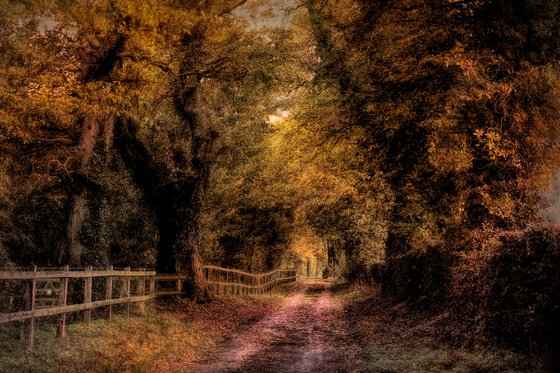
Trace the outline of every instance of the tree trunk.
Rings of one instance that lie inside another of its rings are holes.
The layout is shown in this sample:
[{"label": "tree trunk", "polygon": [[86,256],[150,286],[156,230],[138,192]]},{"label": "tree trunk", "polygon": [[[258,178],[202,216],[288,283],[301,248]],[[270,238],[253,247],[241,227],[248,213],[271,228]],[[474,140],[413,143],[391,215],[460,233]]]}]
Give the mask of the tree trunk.
[{"label": "tree trunk", "polygon": [[[100,137],[101,130],[103,129],[105,148],[107,152],[112,144],[112,140],[115,117],[112,115],[107,116],[101,113],[90,111],[84,115],[82,126],[82,132],[78,146],[79,162],[76,166],[76,172],[78,175],[86,173],[90,161],[95,152],[95,147]],[[68,224],[67,233],[70,257],[70,264],[75,266],[81,264],[81,256],[83,252],[83,246],[79,241],[79,232],[87,216],[87,206],[86,193],[80,185],[76,185],[72,198],[72,206]],[[93,55],[99,54],[95,64],[84,64],[83,69],[82,76],[83,82],[89,82],[102,80],[110,76],[117,67],[118,63],[119,55],[123,48],[125,41],[125,36],[120,36],[105,50],[92,50],[88,52]]]},{"label": "tree trunk", "polygon": [[[86,194],[82,187],[78,185],[74,188],[79,190],[72,195],[72,206],[68,222],[67,232],[67,236],[69,248],[69,264],[73,266],[79,266],[81,263],[81,257],[84,251],[84,247],[79,240],[79,233],[84,222],[88,216],[88,212]],[[77,168],[77,173],[82,173],[86,172],[89,162],[94,152],[95,145],[99,136],[100,128],[99,116],[93,113],[88,113],[84,118],[82,126],[82,132],[78,146],[78,150],[80,158]]]},{"label": "tree trunk", "polygon": [[67,230],[67,234],[69,249],[69,264],[72,266],[79,266],[81,263],[81,258],[84,248],[78,238],[79,232],[86,218],[88,213],[85,195],[82,193],[74,196]]}]

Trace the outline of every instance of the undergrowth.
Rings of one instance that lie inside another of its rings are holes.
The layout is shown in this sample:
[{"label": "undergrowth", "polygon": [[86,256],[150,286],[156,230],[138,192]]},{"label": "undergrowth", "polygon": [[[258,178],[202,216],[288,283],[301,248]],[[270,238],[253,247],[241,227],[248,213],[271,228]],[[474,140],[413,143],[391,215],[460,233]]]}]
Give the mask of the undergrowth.
[{"label": "undergrowth", "polygon": [[68,325],[68,337],[64,339],[57,338],[57,319],[37,319],[35,348],[31,351],[26,348],[22,323],[0,324],[0,373],[64,373],[159,372],[163,373],[184,371],[184,367],[193,361],[200,358],[230,337],[246,324],[250,324],[267,315],[274,306],[293,290],[294,284],[289,284],[264,295],[239,297],[227,296],[215,298],[211,303],[198,304],[188,299],[169,298],[160,300],[145,316],[136,315],[128,317],[121,315],[114,316],[111,321],[104,318],[93,320],[88,328],[81,322]]},{"label": "undergrowth", "polygon": [[363,286],[352,286],[337,290],[345,305],[346,317],[356,339],[361,340],[371,372],[398,373],[440,373],[447,372],[462,373],[523,372],[544,373],[550,371],[542,356],[532,356],[511,350],[501,346],[485,345],[460,346],[449,341],[448,332],[454,325],[448,325],[449,318],[444,309],[427,309],[408,302],[400,302],[390,298],[380,296],[379,290]]},{"label": "undergrowth", "polygon": [[112,321],[94,320],[88,329],[82,324],[69,325],[67,339],[61,339],[56,336],[55,325],[37,327],[37,337],[34,350],[28,351],[24,342],[11,339],[5,335],[8,330],[4,329],[0,344],[0,372],[100,372],[149,372],[166,365],[186,359],[196,358],[201,346],[212,342],[207,340],[194,323],[183,322],[172,314],[166,313],[152,313],[146,317],[131,317],[117,316]]}]

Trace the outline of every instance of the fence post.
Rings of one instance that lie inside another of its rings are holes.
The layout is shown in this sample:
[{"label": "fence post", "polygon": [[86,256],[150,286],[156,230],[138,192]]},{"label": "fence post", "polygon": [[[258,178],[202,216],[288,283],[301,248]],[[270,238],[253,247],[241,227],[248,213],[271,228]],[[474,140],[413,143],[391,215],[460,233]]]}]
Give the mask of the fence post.
[{"label": "fence post", "polygon": [[151,303],[152,307],[155,305],[156,286],[156,279],[155,275],[151,275],[153,276],[150,276],[149,293],[149,294],[153,296],[153,299]]},{"label": "fence post", "polygon": [[[143,275],[137,279],[137,295],[145,296],[145,276]],[[140,313],[144,314],[145,312],[145,301],[141,301],[139,302],[138,303],[138,308]]]},{"label": "fence post", "polygon": [[228,284],[224,286],[224,295],[227,295],[229,292],[230,277],[230,273],[229,272],[225,272],[225,283]]},{"label": "fence post", "polygon": [[[59,306],[66,306],[68,297],[68,283],[69,281],[68,276],[69,266],[67,265],[62,268],[64,273],[62,279],[61,277],[61,282],[59,296]],[[61,313],[61,322],[59,328],[59,337],[63,338],[67,338],[66,323],[66,313]]]},{"label": "fence post", "polygon": [[[30,310],[33,311],[35,310],[36,286],[36,277],[37,267],[38,266],[34,265],[33,273],[33,277],[31,282],[30,299]],[[35,340],[35,320],[32,316],[28,324],[28,333],[27,331],[28,347],[29,349],[33,349]]]},{"label": "fence post", "polygon": [[[93,270],[91,266],[87,266],[85,275],[84,284],[84,303],[92,303],[92,285],[93,279],[90,272]],[[84,312],[84,322],[87,328],[90,326],[91,318],[91,309],[85,309]]]},{"label": "fence post", "polygon": [[125,289],[127,301],[127,317],[131,316],[130,315],[130,298],[131,286],[130,267],[126,267],[124,270],[129,273],[128,274],[126,277],[126,280]]},{"label": "fence post", "polygon": [[176,281],[176,287],[177,291],[180,295],[181,292],[182,294],[183,288],[182,284],[183,286],[182,280],[179,274]]},{"label": "fence post", "polygon": [[[106,287],[105,298],[106,300],[110,300],[112,299],[113,285],[113,277],[111,273],[106,279]],[[108,314],[109,321],[113,320],[112,319],[112,305],[109,305]],[[111,272],[113,271],[113,266],[111,265],[107,267],[107,270]]]}]

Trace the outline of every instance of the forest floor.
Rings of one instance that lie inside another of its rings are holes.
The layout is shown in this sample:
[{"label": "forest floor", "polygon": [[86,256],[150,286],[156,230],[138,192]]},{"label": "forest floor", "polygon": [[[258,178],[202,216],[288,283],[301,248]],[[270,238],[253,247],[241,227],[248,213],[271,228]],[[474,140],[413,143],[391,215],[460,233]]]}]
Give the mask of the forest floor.
[{"label": "forest floor", "polygon": [[209,304],[198,304],[186,299],[171,299],[159,301],[150,317],[116,317],[110,322],[100,316],[87,330],[79,323],[70,325],[69,338],[61,341],[55,337],[55,327],[39,326],[35,352],[29,353],[17,340],[18,328],[0,328],[0,372],[263,372],[371,372],[382,373],[461,372],[548,372],[545,368],[539,367],[537,358],[532,358],[499,348],[462,348],[445,343],[441,335],[441,315],[420,311],[382,297],[372,287],[343,285],[322,281],[298,281],[261,296],[219,297]]},{"label": "forest floor", "polygon": [[339,285],[323,281],[307,281],[292,285],[284,298],[280,298],[273,312],[259,320],[242,325],[232,334],[201,359],[185,366],[183,371],[190,372],[366,372],[389,373],[452,372],[546,372],[545,368],[540,367],[540,359],[533,360],[525,356],[502,349],[474,348],[460,348],[442,342],[439,323],[441,316],[411,310],[405,304],[382,298],[377,290],[367,287]]},{"label": "forest floor", "polygon": [[187,367],[187,371],[198,372],[340,372],[367,371],[367,362],[360,347],[349,332],[344,314],[344,308],[340,298],[332,293],[333,284],[324,282],[305,282],[294,288],[293,293],[284,299],[272,313],[259,321],[247,327],[203,359]]}]

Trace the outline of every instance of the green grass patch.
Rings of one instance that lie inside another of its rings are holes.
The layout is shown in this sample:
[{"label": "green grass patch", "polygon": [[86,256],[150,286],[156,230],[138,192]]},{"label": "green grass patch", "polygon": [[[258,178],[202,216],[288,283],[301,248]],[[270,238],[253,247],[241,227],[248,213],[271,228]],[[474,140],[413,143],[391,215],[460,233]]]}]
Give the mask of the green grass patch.
[{"label": "green grass patch", "polygon": [[[0,372],[60,373],[161,372],[182,372],[188,364],[202,357],[240,329],[265,316],[299,286],[295,284],[287,284],[263,295],[253,296],[222,296],[207,304],[199,304],[187,299],[174,298],[160,299],[155,308],[144,316],[137,315],[128,317],[116,314],[111,321],[104,318],[94,319],[89,327],[80,322],[68,325],[68,338],[62,339],[57,336],[58,318],[37,319],[35,348],[31,351],[27,349],[24,332],[25,328],[22,323],[12,323],[0,325]],[[75,313],[73,318],[80,318]]]},{"label": "green grass patch", "polygon": [[[384,349],[370,347],[369,356],[369,368],[375,372],[412,372],[439,373],[447,372],[460,373],[474,373],[511,372],[526,372],[525,363],[520,362],[520,357],[511,352],[503,351],[493,352],[489,350],[466,350],[442,348],[434,348],[418,346],[390,349],[386,345]],[[536,369],[531,372],[543,372],[545,371]]]},{"label": "green grass patch", "polygon": [[36,332],[37,336],[34,351],[29,351],[26,347],[25,341],[18,338],[21,329],[19,325],[3,326],[0,335],[0,372],[116,372],[141,372],[168,371],[197,357],[201,349],[213,342],[204,338],[204,334],[195,323],[180,320],[173,314],[164,312],[132,317],[117,316],[110,322],[106,320],[94,320],[88,329],[82,324],[73,324],[68,327],[68,338],[62,339],[56,337],[56,325],[39,325]]}]

